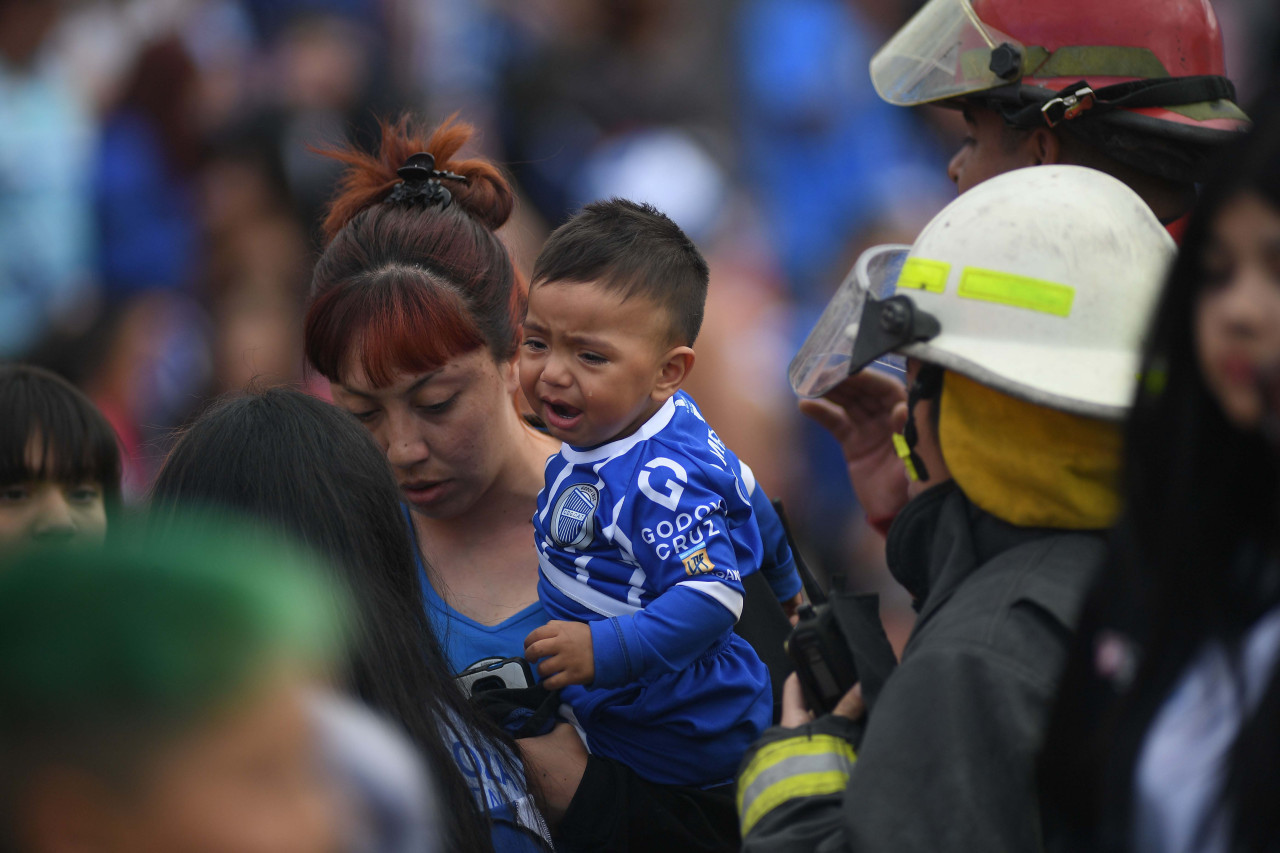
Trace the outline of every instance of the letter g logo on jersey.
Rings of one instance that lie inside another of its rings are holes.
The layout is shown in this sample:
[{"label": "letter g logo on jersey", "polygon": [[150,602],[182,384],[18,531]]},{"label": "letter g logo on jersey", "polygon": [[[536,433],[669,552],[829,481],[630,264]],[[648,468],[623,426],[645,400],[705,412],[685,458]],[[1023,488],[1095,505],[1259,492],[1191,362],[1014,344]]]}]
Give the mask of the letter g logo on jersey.
[{"label": "letter g logo on jersey", "polygon": [[[663,457],[659,457],[648,462],[640,473],[637,480],[641,492],[650,500],[674,512],[678,509],[681,497],[684,493],[684,486],[680,483],[688,483],[688,474],[685,468],[676,461]],[[666,475],[666,492],[660,491],[651,484],[650,471],[659,472],[662,468],[674,473],[675,480],[670,479],[671,475]]]},{"label": "letter g logo on jersey", "polygon": [[577,484],[564,491],[557,501],[551,517],[550,530],[552,537],[559,546],[569,548],[582,548],[590,544],[594,537],[594,513],[600,502],[599,493],[594,486],[587,484]]}]

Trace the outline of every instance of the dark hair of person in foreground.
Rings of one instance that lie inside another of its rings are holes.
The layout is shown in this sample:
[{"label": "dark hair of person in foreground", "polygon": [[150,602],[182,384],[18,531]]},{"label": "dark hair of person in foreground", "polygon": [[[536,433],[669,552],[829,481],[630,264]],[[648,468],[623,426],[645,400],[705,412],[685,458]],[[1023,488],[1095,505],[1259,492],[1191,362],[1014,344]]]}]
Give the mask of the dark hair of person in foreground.
[{"label": "dark hair of person in foreground", "polygon": [[[1195,211],[1157,311],[1144,356],[1142,379],[1126,430],[1123,516],[1114,534],[1107,565],[1088,603],[1051,723],[1040,768],[1040,782],[1051,849],[1127,849],[1133,808],[1135,773],[1148,728],[1195,655],[1207,640],[1219,640],[1235,651],[1260,617],[1280,604],[1280,466],[1280,454],[1261,429],[1243,429],[1231,420],[1206,382],[1197,345],[1197,314],[1201,299],[1233,274],[1212,257],[1213,227],[1225,208],[1247,196],[1258,198],[1280,215],[1280,111],[1272,109],[1260,117],[1254,130],[1224,154]],[[1280,785],[1280,673],[1273,670],[1259,705],[1246,716],[1224,759],[1224,781],[1216,807],[1228,816],[1232,851],[1270,850],[1280,837],[1280,811],[1274,804]],[[1118,656],[1110,684],[1099,678],[1105,653],[1127,649],[1133,654]],[[1121,625],[1135,644],[1116,645],[1112,628]],[[1068,838],[1065,847],[1054,846],[1057,832]]]},{"label": "dark hair of person in foreground", "polygon": [[[356,606],[357,630],[351,671],[352,687],[359,697],[403,726],[425,756],[439,784],[448,833],[442,849],[476,851],[493,849],[486,817],[475,803],[449,743],[460,740],[485,741],[500,754],[515,755],[510,739],[464,699],[449,671],[424,611],[411,538],[399,501],[399,492],[382,455],[364,429],[343,411],[298,391],[278,388],[222,400],[196,420],[178,440],[157,478],[152,495],[152,512],[165,507],[209,505],[237,510],[274,523],[326,556],[338,568]],[[507,771],[521,779],[524,771],[513,758]],[[477,775],[488,768],[472,768]]]}]

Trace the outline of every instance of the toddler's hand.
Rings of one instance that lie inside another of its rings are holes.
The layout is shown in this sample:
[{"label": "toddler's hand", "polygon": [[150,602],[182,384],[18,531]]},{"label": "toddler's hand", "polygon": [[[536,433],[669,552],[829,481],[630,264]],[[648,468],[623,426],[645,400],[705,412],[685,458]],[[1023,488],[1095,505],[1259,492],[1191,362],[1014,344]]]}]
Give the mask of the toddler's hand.
[{"label": "toddler's hand", "polygon": [[793,626],[797,624],[799,620],[798,609],[804,602],[803,593],[797,593],[794,597],[786,601],[780,603],[785,615]]},{"label": "toddler's hand", "polygon": [[531,632],[525,639],[525,658],[536,665],[538,673],[542,676],[542,685],[550,691],[574,684],[590,685],[594,678],[594,659],[590,627],[586,623],[554,620]]}]

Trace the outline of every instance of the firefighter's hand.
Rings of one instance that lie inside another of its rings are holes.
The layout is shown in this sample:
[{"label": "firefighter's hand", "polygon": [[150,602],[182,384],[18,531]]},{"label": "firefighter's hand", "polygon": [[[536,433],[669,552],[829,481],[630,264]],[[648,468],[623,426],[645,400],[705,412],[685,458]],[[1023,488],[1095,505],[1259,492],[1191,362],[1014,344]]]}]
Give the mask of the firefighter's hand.
[{"label": "firefighter's hand", "polygon": [[[791,728],[813,721],[814,715],[805,704],[798,676],[794,672],[784,681],[780,722],[781,726]],[[856,684],[841,699],[831,713],[856,721],[864,715],[865,707],[860,686]]]},{"label": "firefighter's hand", "polygon": [[845,379],[820,399],[800,401],[800,410],[830,432],[841,445],[851,483],[869,519],[891,519],[906,504],[908,481],[903,466],[894,449],[891,435],[902,430],[907,417],[906,390],[900,381],[872,370],[864,370]]},{"label": "firefighter's hand", "polygon": [[594,680],[594,661],[590,626],[581,622],[553,620],[531,632],[524,641],[526,659],[537,665],[537,671],[542,677],[542,686],[549,690],[554,690],[575,684],[588,685]]}]

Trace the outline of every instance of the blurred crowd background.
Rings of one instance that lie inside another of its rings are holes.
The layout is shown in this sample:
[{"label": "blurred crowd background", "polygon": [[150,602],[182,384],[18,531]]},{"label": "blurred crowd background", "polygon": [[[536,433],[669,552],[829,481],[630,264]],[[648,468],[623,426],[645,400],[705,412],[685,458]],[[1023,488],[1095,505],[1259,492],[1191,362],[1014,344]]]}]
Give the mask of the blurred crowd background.
[{"label": "blurred crowd background", "polygon": [[[944,169],[963,132],[956,116],[944,110],[901,111],[878,100],[865,69],[874,50],[922,4],[916,0],[0,0],[0,360],[22,360],[54,369],[86,390],[118,430],[126,452],[126,496],[142,497],[174,434],[215,396],[251,384],[301,383],[322,395],[327,391],[303,366],[300,325],[323,211],[337,168],[316,151],[349,140],[373,146],[379,117],[411,112],[432,125],[455,111],[480,129],[480,152],[506,165],[522,194],[516,216],[502,234],[526,274],[545,235],[586,201],[616,195],[651,202],[671,215],[703,249],[712,267],[712,287],[691,390],[723,438],[754,470],[771,495],[784,498],[807,559],[822,573],[849,572],[858,586],[897,596],[879,564],[880,542],[860,518],[835,442],[799,416],[785,376],[790,358],[862,247],[907,241],[954,193]],[[1280,74],[1280,5],[1273,0],[1214,0],[1227,44],[1228,70],[1246,104],[1255,93],[1249,83]]]}]

